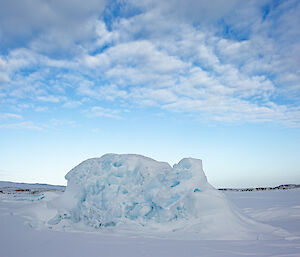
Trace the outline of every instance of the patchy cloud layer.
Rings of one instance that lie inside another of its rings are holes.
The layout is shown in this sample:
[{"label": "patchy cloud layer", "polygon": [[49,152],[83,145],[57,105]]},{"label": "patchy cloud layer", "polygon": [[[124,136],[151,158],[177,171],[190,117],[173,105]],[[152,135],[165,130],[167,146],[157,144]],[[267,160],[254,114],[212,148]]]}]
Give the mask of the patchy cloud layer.
[{"label": "patchy cloud layer", "polygon": [[86,3],[68,0],[44,2],[37,0],[27,2],[19,1],[19,4],[2,3],[0,10],[0,107],[6,112],[0,112],[1,127],[23,127],[37,129],[41,126],[21,118],[24,111],[37,113],[64,108],[86,117],[95,117],[122,118],[123,112],[132,112],[138,107],[143,109],[158,108],[163,112],[183,113],[209,121],[244,122],[272,122],[298,127],[300,123],[300,64],[299,1],[256,1],[246,2],[233,0],[227,1],[169,1],[90,1]]}]

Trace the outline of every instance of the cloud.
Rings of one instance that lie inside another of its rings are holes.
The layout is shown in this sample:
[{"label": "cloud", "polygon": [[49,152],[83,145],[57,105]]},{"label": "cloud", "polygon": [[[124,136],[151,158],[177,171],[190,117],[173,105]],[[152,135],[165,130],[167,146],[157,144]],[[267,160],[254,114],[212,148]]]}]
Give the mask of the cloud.
[{"label": "cloud", "polygon": [[38,112],[44,112],[48,110],[48,108],[47,107],[43,107],[39,106],[35,108],[35,111]]},{"label": "cloud", "polygon": [[24,46],[25,44],[35,50],[50,53],[58,53],[63,54],[63,51],[72,52],[78,51],[75,41],[82,42],[90,38],[93,34],[93,26],[89,26],[91,20],[95,19],[100,15],[106,5],[103,0],[93,0],[86,3],[77,0],[73,1],[67,0],[54,0],[45,2],[41,0],[30,0],[25,2],[21,0],[12,2],[2,2],[0,7],[0,34],[2,39],[0,44],[8,48]]},{"label": "cloud", "polygon": [[[271,1],[259,1],[243,2],[232,0],[226,2],[217,0],[211,1],[190,1],[177,0],[173,2],[152,0],[146,1],[109,2],[93,1],[84,6],[78,2],[74,2],[74,9],[69,10],[70,1],[43,3],[37,0],[31,0],[30,4],[41,7],[41,14],[50,13],[49,18],[43,18],[35,14],[31,17],[28,7],[15,22],[24,21],[24,26],[9,35],[8,29],[13,23],[12,18],[20,7],[13,8],[9,3],[10,12],[4,14],[8,19],[0,25],[0,30],[11,38],[24,37],[22,46],[14,49],[7,47],[7,54],[0,55],[0,103],[7,108],[21,100],[30,102],[34,108],[42,102],[79,111],[85,110],[91,116],[120,118],[123,105],[132,110],[137,106],[146,108],[157,107],[164,111],[188,114],[194,117],[203,117],[208,120],[223,122],[274,122],[294,126],[300,123],[299,113],[300,73],[300,33],[298,29],[300,4],[293,0],[280,2],[276,5]],[[52,55],[57,51],[66,51],[66,54]],[[98,106],[115,106],[115,109]]]},{"label": "cloud", "polygon": [[[227,23],[231,28],[233,34],[241,34],[241,31],[247,31],[248,35],[246,41],[239,42],[236,48],[230,52],[227,46],[227,54],[225,50],[224,60],[229,60],[234,62],[238,62],[242,69],[248,73],[257,74],[257,73],[269,75],[277,85],[277,92],[280,97],[284,97],[287,101],[291,96],[295,100],[299,99],[299,90],[300,72],[299,67],[300,43],[300,33],[297,28],[300,21],[299,15],[300,7],[299,1],[290,0],[288,1],[282,1],[276,4],[272,1],[252,1],[252,5],[242,5],[231,18],[226,18]],[[223,41],[223,46],[227,44]],[[237,22],[242,20],[244,22]]]},{"label": "cloud", "polygon": [[202,1],[184,0],[165,1],[153,0],[140,1],[136,0],[131,0],[130,3],[136,6],[145,11],[149,11],[149,9],[155,9],[159,12],[164,16],[170,19],[173,19],[181,21],[196,22],[212,22],[216,21],[225,16],[230,12],[237,6],[239,1],[235,0],[229,0],[225,2],[221,0]]},{"label": "cloud", "polygon": [[42,130],[43,128],[29,121],[23,121],[25,122],[14,123],[4,124],[0,124],[0,129],[20,129],[37,130]]},{"label": "cloud", "polygon": [[128,94],[129,93],[125,90],[113,84],[111,85],[98,85],[92,81],[88,81],[84,80],[86,81],[82,81],[77,89],[77,94],[81,96],[85,96],[96,99],[104,99],[109,101],[113,101],[116,99],[126,99]]},{"label": "cloud", "polygon": [[56,96],[51,95],[48,95],[44,96],[39,96],[38,95],[37,100],[45,102],[57,103],[60,102],[60,98]]},{"label": "cloud", "polygon": [[81,104],[82,106],[82,102],[78,101],[68,101],[64,103],[63,106],[63,107],[70,108],[75,108],[80,106]]},{"label": "cloud", "polygon": [[122,119],[122,117],[120,115],[120,111],[118,110],[114,110],[109,108],[105,108],[100,106],[94,106],[87,112],[87,116],[90,117],[104,117],[116,119]]},{"label": "cloud", "polygon": [[0,119],[22,119],[23,117],[21,115],[13,113],[3,113],[5,114],[0,114]]},{"label": "cloud", "polygon": [[[58,119],[54,118],[50,120],[50,124],[53,128],[54,125],[54,128],[59,127],[69,126],[73,127],[77,127],[79,125],[76,121],[63,119]],[[50,127],[49,124],[48,127]]]}]

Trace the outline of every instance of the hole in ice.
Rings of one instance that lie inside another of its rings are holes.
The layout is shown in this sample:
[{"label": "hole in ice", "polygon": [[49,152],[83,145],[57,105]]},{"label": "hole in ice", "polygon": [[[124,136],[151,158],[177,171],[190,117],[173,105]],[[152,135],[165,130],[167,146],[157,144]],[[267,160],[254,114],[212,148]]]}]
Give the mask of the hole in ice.
[{"label": "hole in ice", "polygon": [[117,224],[113,221],[111,221],[106,223],[105,222],[104,227],[114,226]]},{"label": "hole in ice", "polygon": [[197,188],[196,189],[195,187],[194,192],[201,192],[201,190]]},{"label": "hole in ice", "polygon": [[122,166],[122,163],[116,162],[114,162],[113,165],[114,167],[118,167]]},{"label": "hole in ice", "polygon": [[180,184],[180,183],[181,182],[177,181],[172,185],[169,187],[174,187]]}]

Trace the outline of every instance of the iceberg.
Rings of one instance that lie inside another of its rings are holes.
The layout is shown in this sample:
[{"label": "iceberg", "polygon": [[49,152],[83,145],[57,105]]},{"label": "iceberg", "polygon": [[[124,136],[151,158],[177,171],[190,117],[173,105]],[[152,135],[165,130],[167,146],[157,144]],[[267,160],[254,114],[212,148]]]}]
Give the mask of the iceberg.
[{"label": "iceberg", "polygon": [[48,225],[55,226],[63,222],[70,225],[79,224],[99,230],[140,232],[147,234],[157,234],[178,237],[201,239],[252,239],[273,237],[276,233],[275,228],[257,222],[245,216],[229,201],[225,195],[209,184],[202,167],[201,159],[187,158],[183,159],[172,167],[167,162],[160,162],[144,156],[132,154],[106,154],[99,158],[94,158],[84,161],[67,173],[65,177],[68,182],[66,190],[62,196],[50,204],[57,209],[57,215],[48,221]]}]

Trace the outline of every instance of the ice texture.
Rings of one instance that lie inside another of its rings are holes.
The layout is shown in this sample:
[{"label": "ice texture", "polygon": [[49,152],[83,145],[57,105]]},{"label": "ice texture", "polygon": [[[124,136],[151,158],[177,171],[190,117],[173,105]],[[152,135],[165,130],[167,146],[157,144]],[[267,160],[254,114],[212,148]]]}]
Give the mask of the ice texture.
[{"label": "ice texture", "polygon": [[201,159],[185,158],[172,167],[167,162],[159,162],[145,156],[130,154],[107,154],[99,158],[89,159],[81,163],[70,171],[65,177],[68,182],[66,190],[62,196],[52,204],[58,211],[56,216],[47,223],[54,226],[64,220],[74,224],[78,223],[101,229],[139,230],[161,232],[192,232],[200,238],[208,239],[212,238],[219,239],[241,239],[248,238],[255,239],[260,235],[270,233],[274,229],[258,223],[242,215],[236,207],[231,204],[224,194],[211,186],[208,182],[203,170]]}]

